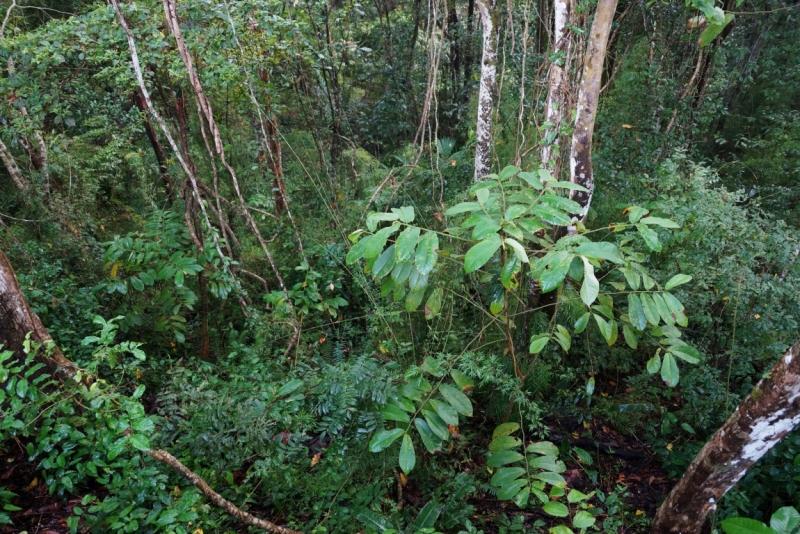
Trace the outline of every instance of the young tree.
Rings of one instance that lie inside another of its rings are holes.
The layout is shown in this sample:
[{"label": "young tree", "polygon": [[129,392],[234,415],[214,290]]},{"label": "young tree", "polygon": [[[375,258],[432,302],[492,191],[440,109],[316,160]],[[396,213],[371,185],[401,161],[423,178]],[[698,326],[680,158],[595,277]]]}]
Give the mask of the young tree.
[{"label": "young tree", "polygon": [[679,533],[684,534],[700,533],[708,514],[716,509],[716,504],[735,483],[743,477],[746,471],[800,423],[800,341],[786,353],[753,389],[750,394],[696,456],[682,478],[659,509],[652,525],[653,534]]}]

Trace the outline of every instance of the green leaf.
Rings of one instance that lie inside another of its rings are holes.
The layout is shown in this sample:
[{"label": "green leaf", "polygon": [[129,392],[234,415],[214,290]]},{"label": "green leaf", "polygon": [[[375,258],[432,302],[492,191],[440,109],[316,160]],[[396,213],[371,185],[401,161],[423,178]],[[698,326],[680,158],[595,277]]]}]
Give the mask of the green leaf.
[{"label": "green leaf", "polygon": [[679,383],[679,371],[674,357],[670,353],[666,353],[663,359],[661,369],[661,376],[667,386],[674,387]]},{"label": "green leaf", "polygon": [[675,297],[670,293],[663,293],[662,296],[668,309],[669,309],[671,315],[677,324],[684,327],[688,326],[688,319],[683,304]]},{"label": "green leaf", "polygon": [[585,388],[587,395],[591,396],[593,393],[595,389],[596,383],[594,375],[587,380],[587,383]]},{"label": "green leaf", "polygon": [[578,490],[573,488],[571,489],[567,495],[567,501],[572,504],[585,501],[591,497],[583,493]]},{"label": "green leaf", "polygon": [[763,523],[754,519],[738,517],[727,519],[721,522],[721,527],[726,534],[778,534],[777,531],[769,527]]},{"label": "green leaf", "polygon": [[395,262],[399,264],[406,262],[412,258],[420,236],[420,229],[417,227],[407,227],[398,237],[395,244],[395,249],[396,253]]},{"label": "green leaf", "polygon": [[438,258],[438,253],[439,243],[437,234],[434,232],[426,232],[420,241],[416,251],[414,263],[421,275],[426,275],[430,273],[436,265]]},{"label": "green leaf", "polygon": [[517,462],[523,460],[524,456],[518,452],[510,450],[504,450],[493,454],[487,461],[487,466],[491,468],[499,467],[508,464]]},{"label": "green leaf", "polygon": [[279,397],[288,395],[298,389],[303,384],[303,380],[295,379],[290,381],[285,384],[277,391],[276,396]]},{"label": "green leaf", "polygon": [[542,220],[553,225],[562,226],[567,226],[571,224],[571,217],[561,210],[545,204],[540,204],[530,207],[530,213],[538,217]]},{"label": "green leaf", "polygon": [[770,520],[770,527],[780,534],[793,534],[800,525],[800,514],[793,506],[787,506],[779,509],[773,514]]},{"label": "green leaf", "polygon": [[395,265],[395,245],[391,245],[382,252],[375,262],[372,269],[373,275],[374,276],[379,279],[383,278],[392,272]]},{"label": "green leaf", "polygon": [[416,462],[415,452],[411,438],[407,433],[403,437],[399,454],[399,465],[403,472],[407,474],[413,470]]},{"label": "green leaf", "polygon": [[699,41],[701,47],[704,47],[711,43],[722,31],[734,18],[734,14],[730,13],[726,13],[724,17],[724,22],[711,24],[700,34]]},{"label": "green leaf", "polygon": [[395,533],[397,532],[394,526],[383,516],[374,512],[365,509],[355,517],[357,520],[363,523],[373,530],[380,533],[385,532],[390,532]]},{"label": "green leaf", "polygon": [[560,474],[550,471],[542,471],[535,474],[533,478],[544,482],[553,486],[562,486],[562,487],[566,485],[566,480]]},{"label": "green leaf", "polygon": [[[546,293],[559,287],[563,282],[569,270],[572,260],[574,256],[570,253],[561,251],[547,255],[540,263],[547,261],[544,267],[546,268],[539,278],[540,289],[542,293]],[[549,261],[547,260],[547,256],[550,256]]]},{"label": "green leaf", "polygon": [[647,324],[647,319],[640,299],[638,295],[634,293],[628,293],[628,315],[633,327],[640,331],[644,330]]},{"label": "green leaf", "polygon": [[646,245],[651,251],[658,252],[662,251],[662,246],[659,240],[657,233],[643,224],[637,224],[637,230],[644,240]]},{"label": "green leaf", "polygon": [[497,251],[502,244],[502,240],[498,234],[491,234],[489,237],[470,248],[465,257],[464,262],[464,267],[465,273],[470,273],[475,271],[485,265]]},{"label": "green leaf", "polygon": [[629,347],[635,350],[638,348],[638,338],[633,328],[630,325],[626,324],[623,327],[623,332],[624,338]]},{"label": "green leaf", "polygon": [[493,219],[483,216],[475,226],[472,233],[472,240],[480,240],[498,232],[501,228],[501,225]]},{"label": "green leaf", "polygon": [[594,267],[585,257],[581,257],[584,265],[584,276],[583,283],[580,290],[580,295],[582,300],[587,306],[591,306],[597,298],[599,291],[599,282],[595,276],[594,271]]},{"label": "green leaf", "polygon": [[557,525],[554,527],[550,528],[549,532],[551,533],[549,534],[574,534],[574,532],[569,528],[564,525]]},{"label": "green leaf", "polygon": [[443,294],[443,289],[436,287],[431,293],[425,305],[425,318],[429,320],[434,318],[439,315],[442,306]]},{"label": "green leaf", "polygon": [[456,205],[452,207],[445,211],[445,215],[451,216],[467,212],[471,212],[476,211],[481,209],[480,203],[474,202],[464,202]]},{"label": "green leaf", "polygon": [[526,486],[521,489],[513,498],[514,503],[520,508],[523,509],[525,508],[528,502],[530,494],[531,488]]},{"label": "green leaf", "polygon": [[555,501],[549,501],[541,508],[544,512],[552,516],[559,517],[566,517],[570,514],[567,506],[562,503]]},{"label": "green leaf", "polygon": [[523,246],[519,242],[511,238],[507,238],[503,240],[507,244],[512,248],[516,257],[520,262],[524,263],[528,263],[530,262],[527,254]]},{"label": "green leaf", "polygon": [[637,206],[630,206],[628,215],[630,223],[637,223],[642,217],[648,213],[648,210]]},{"label": "green leaf", "polygon": [[636,292],[639,288],[640,282],[640,274],[634,270],[623,268],[619,268],[625,277],[629,287]]},{"label": "green leaf", "polygon": [[670,279],[666,284],[664,289],[668,291],[675,287],[686,283],[692,280],[692,276],[684,274],[677,274]]},{"label": "green leaf", "polygon": [[469,398],[457,389],[449,385],[444,384],[440,386],[439,391],[446,401],[459,413],[466,416],[473,416],[473,407]]},{"label": "green leaf", "polygon": [[396,428],[391,430],[382,430],[375,433],[369,443],[369,448],[371,452],[376,453],[384,450],[390,446],[395,441],[406,432],[401,428]]},{"label": "green leaf", "polygon": [[[377,228],[379,222],[384,221],[388,221],[392,222],[398,220],[399,217],[397,213],[382,213],[370,212],[367,217],[366,222],[367,227],[370,232],[374,232]],[[413,207],[412,209],[412,220],[413,218]],[[409,221],[403,221],[406,222],[411,222]]]},{"label": "green leaf", "polygon": [[504,423],[497,426],[493,433],[493,439],[504,436],[508,436],[520,428],[519,424],[515,422],[511,422],[507,423]]},{"label": "green leaf", "polygon": [[574,527],[580,529],[585,529],[591,527],[596,522],[596,518],[588,512],[584,510],[581,510],[573,517],[572,522]]},{"label": "green leaf", "polygon": [[408,278],[413,268],[412,262],[406,262],[404,263],[396,263],[392,271],[391,277],[397,285],[402,285]]},{"label": "green leaf", "polygon": [[557,331],[553,333],[556,340],[564,351],[568,353],[570,349],[571,345],[571,336],[569,332],[562,325],[557,325]]},{"label": "green leaf", "polygon": [[674,326],[676,318],[670,310],[665,301],[663,296],[659,293],[654,293],[652,297],[660,316],[666,324],[670,326]]},{"label": "green leaf", "polygon": [[588,242],[580,245],[575,251],[579,255],[584,256],[590,259],[605,260],[620,264],[624,263],[615,244],[607,242]]},{"label": "green leaf", "polygon": [[143,291],[144,289],[144,284],[142,280],[136,277],[132,277],[130,280],[131,285],[138,291]]},{"label": "green leaf", "polygon": [[430,500],[420,511],[415,520],[416,529],[429,529],[433,527],[440,514],[440,506],[437,500]]},{"label": "green leaf", "polygon": [[454,407],[444,402],[434,399],[429,401],[429,404],[433,407],[436,412],[447,425],[458,426],[459,422],[458,413]]},{"label": "green leaf", "polygon": [[688,363],[693,364],[699,363],[701,358],[701,354],[694,348],[687,345],[674,345],[670,347],[669,352]]},{"label": "green leaf", "polygon": [[583,332],[587,326],[591,315],[589,312],[585,312],[576,322],[574,328],[574,333],[579,334]]},{"label": "green leaf", "polygon": [[513,481],[509,484],[503,487],[498,490],[497,498],[500,500],[507,500],[511,499],[524,487],[528,485],[528,480],[524,479],[518,479]]},{"label": "green leaf", "polygon": [[427,285],[428,280],[429,276],[421,274],[416,267],[413,267],[409,276],[409,289],[413,290],[418,289],[424,289]]},{"label": "green leaf", "polygon": [[654,374],[658,372],[661,367],[661,361],[660,354],[657,352],[647,363],[647,370],[650,374]]},{"label": "green leaf", "polygon": [[474,381],[468,376],[460,371],[453,369],[450,374],[454,381],[463,393],[464,392],[474,389]]},{"label": "green leaf", "polygon": [[141,434],[132,434],[130,438],[129,442],[135,449],[144,451],[150,449],[149,441],[147,437]]},{"label": "green leaf", "polygon": [[665,228],[676,229],[681,227],[678,224],[671,220],[662,218],[654,217],[646,217],[648,218],[641,219],[640,223],[648,225],[656,225]]},{"label": "green leaf", "polygon": [[497,469],[490,482],[494,487],[502,487],[506,486],[518,478],[526,472],[524,468],[520,467],[505,467]]},{"label": "green leaf", "polygon": [[558,182],[553,182],[549,184],[551,187],[558,188],[566,189],[572,191],[589,192],[589,189],[574,183],[565,181],[556,181]]},{"label": "green leaf", "polygon": [[542,190],[543,186],[536,173],[528,172],[520,172],[517,176],[537,190]]},{"label": "green leaf", "polygon": [[505,213],[504,217],[505,221],[511,221],[518,218],[526,212],[528,207],[524,205],[520,204],[515,204],[508,207]]},{"label": "green leaf", "polygon": [[532,354],[537,354],[542,351],[549,341],[550,337],[546,334],[540,334],[532,339],[530,344],[529,351]]},{"label": "green leaf", "polygon": [[446,441],[449,437],[449,431],[447,425],[436,412],[427,409],[423,409],[422,412],[425,420],[433,433],[441,439]]},{"label": "green leaf", "polygon": [[405,310],[408,312],[412,312],[416,310],[420,305],[424,296],[426,287],[422,287],[410,290],[406,296],[405,301]]},{"label": "green leaf", "polygon": [[396,405],[390,404],[386,404],[380,411],[385,421],[395,421],[403,423],[408,423],[410,420],[408,414]]},{"label": "green leaf", "polygon": [[439,450],[441,443],[441,438],[435,436],[431,428],[426,421],[420,418],[416,418],[414,421],[415,426],[426,449],[432,454]]},{"label": "green leaf", "polygon": [[175,274],[174,278],[174,282],[177,287],[182,287],[184,284],[184,273],[182,270],[178,269]]},{"label": "green leaf", "polygon": [[413,206],[405,206],[398,208],[392,208],[392,212],[398,216],[401,222],[409,224],[413,222],[415,217],[415,212]]},{"label": "green leaf", "polygon": [[529,445],[526,449],[527,452],[546,456],[557,456],[559,453],[559,449],[552,442],[546,441],[540,442],[534,442]]},{"label": "green leaf", "polygon": [[660,322],[660,315],[657,307],[651,296],[648,294],[642,294],[641,299],[643,307],[643,311],[645,315],[647,322],[653,325],[653,326],[657,326]]},{"label": "green leaf", "polygon": [[609,322],[597,314],[593,314],[601,334],[606,341],[609,346],[613,345],[616,340],[613,335],[612,324],[616,322],[614,321]]},{"label": "green leaf", "polygon": [[507,166],[502,169],[497,178],[498,181],[503,181],[507,180],[515,175],[520,172],[520,169],[514,166]]},{"label": "green leaf", "polygon": [[497,438],[493,439],[488,448],[492,452],[498,452],[504,450],[512,449],[522,444],[521,440],[515,437],[511,436],[498,436]]},{"label": "green leaf", "polygon": [[518,286],[518,282],[515,276],[517,273],[521,271],[521,264],[516,255],[509,257],[501,270],[501,282],[504,288],[511,290],[515,290]]},{"label": "green leaf", "polygon": [[542,456],[538,457],[529,458],[529,465],[533,468],[541,469],[548,471],[559,473],[566,471],[566,467],[564,463],[560,461],[559,462],[555,456]]}]

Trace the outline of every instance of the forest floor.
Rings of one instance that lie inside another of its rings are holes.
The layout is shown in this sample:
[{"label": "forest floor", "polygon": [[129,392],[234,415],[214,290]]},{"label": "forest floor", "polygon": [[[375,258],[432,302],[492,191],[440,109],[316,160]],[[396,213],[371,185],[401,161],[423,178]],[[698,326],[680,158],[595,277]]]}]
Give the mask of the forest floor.
[{"label": "forest floor", "polygon": [[[551,440],[558,442],[565,439],[572,445],[583,448],[593,455],[595,461],[590,468],[573,461],[567,461],[568,470],[563,474],[570,487],[586,492],[599,488],[607,495],[615,492],[623,497],[628,513],[623,517],[635,519],[624,521],[620,513],[602,530],[626,534],[641,532],[647,528],[647,518],[654,517],[657,507],[676,481],[667,478],[657,458],[636,437],[624,436],[604,425],[597,425],[593,439],[580,438],[585,427],[574,420],[550,421]],[[6,453],[0,452],[0,485],[17,495],[11,503],[20,510],[9,511],[13,524],[0,527],[1,533],[60,534],[69,532],[66,520],[80,503],[80,498],[63,499],[51,494],[33,464],[27,461],[24,445],[11,443]],[[522,514],[526,528],[532,528],[539,519],[547,525],[554,519],[540,511],[533,512],[523,511],[509,501],[500,501],[488,495],[479,495],[469,500],[474,507],[473,522],[487,534],[499,531],[501,525]],[[423,507],[427,500],[410,483],[404,494],[405,501],[413,506]],[[590,502],[602,509],[606,507],[595,498]],[[609,516],[599,515],[598,524],[602,524]],[[590,478],[589,469],[595,472],[596,482]]]}]

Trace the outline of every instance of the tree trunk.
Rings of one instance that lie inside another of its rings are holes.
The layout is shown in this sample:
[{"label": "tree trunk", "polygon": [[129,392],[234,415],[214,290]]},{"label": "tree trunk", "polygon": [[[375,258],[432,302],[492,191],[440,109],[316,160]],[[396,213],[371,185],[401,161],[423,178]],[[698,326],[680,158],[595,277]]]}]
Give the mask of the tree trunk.
[{"label": "tree trunk", "polygon": [[66,358],[55,344],[38,317],[31,309],[23,294],[13,268],[4,253],[0,249],[0,343],[4,350],[13,350],[16,360],[24,360],[25,356],[24,345],[26,337],[30,332],[30,340],[45,345],[46,349],[39,351],[36,357],[36,361],[44,364],[51,375],[60,379],[71,379],[77,372],[77,368]]},{"label": "tree trunk", "polygon": [[0,156],[12,180],[17,188],[18,189],[23,192],[28,189],[29,183],[27,179],[23,175],[16,163],[14,158],[4,143],[0,139]]},{"label": "tree trunk", "polygon": [[592,140],[607,44],[618,0],[599,0],[587,47],[586,57],[579,92],[575,125],[572,142],[570,164],[570,181],[586,188],[589,192],[571,191],[570,198],[582,206],[582,212],[575,218],[585,222],[591,202],[594,186],[594,180],[591,157]]},{"label": "tree trunk", "polygon": [[481,178],[491,172],[492,154],[492,139],[493,95],[495,88],[498,38],[498,20],[495,0],[477,0],[476,4],[480,12],[483,28],[483,41],[476,135],[477,142],[476,147],[474,181],[479,182]]},{"label": "tree trunk", "polygon": [[800,423],[800,341],[786,353],[754,388],[750,394],[698,454],[658,511],[652,525],[652,534],[682,533],[691,534],[700,532],[709,513],[715,510],[716,504],[735,483],[741,479],[748,469]]},{"label": "tree trunk", "polygon": [[557,167],[557,161],[559,157],[560,128],[566,106],[567,87],[569,82],[569,64],[567,63],[572,40],[570,32],[566,31],[570,12],[570,0],[554,0],[554,18],[553,51],[557,58],[551,65],[549,75],[549,90],[547,103],[546,120],[552,125],[545,130],[541,150],[541,160],[543,166],[553,172]]},{"label": "tree trunk", "polygon": [[143,114],[145,132],[149,140],[159,167],[159,172],[165,187],[168,200],[170,205],[175,201],[175,193],[170,174],[167,159],[159,139],[150,119],[142,91],[139,88],[133,95],[133,100],[137,107]]}]

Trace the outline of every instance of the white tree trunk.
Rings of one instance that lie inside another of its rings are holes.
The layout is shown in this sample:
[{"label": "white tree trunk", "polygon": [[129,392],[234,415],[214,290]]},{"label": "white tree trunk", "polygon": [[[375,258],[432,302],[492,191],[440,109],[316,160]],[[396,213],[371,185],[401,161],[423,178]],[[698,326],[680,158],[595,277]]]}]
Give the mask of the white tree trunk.
[{"label": "white tree trunk", "polygon": [[0,139],[0,156],[10,176],[16,187],[21,191],[27,190],[29,184],[26,178],[23,176],[12,155],[4,143]]},{"label": "white tree trunk", "polygon": [[570,0],[554,0],[554,18],[553,51],[557,58],[551,65],[548,82],[549,88],[545,120],[552,125],[545,130],[541,150],[541,160],[543,166],[552,172],[556,170],[559,153],[560,129],[566,105],[567,86],[569,81],[569,53],[572,42],[571,33],[566,31],[570,10]]},{"label": "white tree trunk", "polygon": [[716,504],[730,488],[743,477],[747,470],[800,423],[800,341],[786,353],[754,388],[748,396],[697,455],[658,511],[652,525],[652,534],[700,534],[708,514],[716,509]]},{"label": "white tree trunk", "polygon": [[498,34],[496,0],[477,0],[476,4],[481,15],[483,30],[483,38],[482,57],[476,133],[476,148],[474,181],[478,182],[483,177],[491,172],[492,154],[492,137],[493,97],[496,81],[496,73]]},{"label": "white tree trunk", "polygon": [[618,0],[599,0],[588,41],[584,69],[582,75],[577,107],[577,113],[572,141],[570,160],[570,181],[586,188],[589,192],[571,191],[570,198],[581,204],[582,210],[576,219],[585,222],[591,202],[594,186],[594,180],[591,157],[592,140],[607,44]]}]

